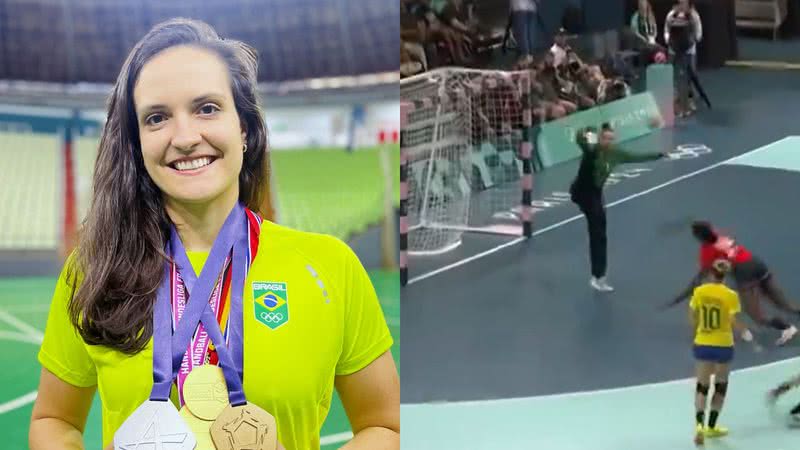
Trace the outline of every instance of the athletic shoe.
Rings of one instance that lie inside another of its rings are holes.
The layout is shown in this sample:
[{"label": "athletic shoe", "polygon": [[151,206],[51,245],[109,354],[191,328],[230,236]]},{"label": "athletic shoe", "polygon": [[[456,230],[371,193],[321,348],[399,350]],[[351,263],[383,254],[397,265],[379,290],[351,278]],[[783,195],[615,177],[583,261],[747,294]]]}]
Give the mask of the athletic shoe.
[{"label": "athletic shoe", "polygon": [[781,346],[785,344],[790,340],[798,333],[798,329],[793,325],[788,328],[783,330],[780,338],[776,341],[776,345]]},{"label": "athletic shoe", "polygon": [[707,437],[712,438],[724,436],[728,434],[728,429],[724,427],[718,425],[713,428],[707,426],[704,431],[704,435]]},{"label": "athletic shoe", "polygon": [[609,285],[606,280],[606,277],[599,277],[601,278],[592,277],[590,281],[591,287],[601,292],[611,292],[615,289]]},{"label": "athletic shoe", "polygon": [[697,424],[696,427],[696,431],[694,437],[694,442],[696,446],[700,446],[704,445],[704,426],[701,424]]}]

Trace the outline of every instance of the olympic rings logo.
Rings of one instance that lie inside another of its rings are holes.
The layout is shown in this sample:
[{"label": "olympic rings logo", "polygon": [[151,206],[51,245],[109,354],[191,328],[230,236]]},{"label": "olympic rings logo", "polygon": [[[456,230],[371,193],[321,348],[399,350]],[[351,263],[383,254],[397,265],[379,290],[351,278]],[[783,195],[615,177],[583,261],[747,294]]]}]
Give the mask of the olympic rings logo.
[{"label": "olympic rings logo", "polygon": [[261,312],[260,314],[260,318],[265,321],[269,323],[278,323],[282,321],[283,321],[285,316],[281,313],[273,313]]},{"label": "olympic rings logo", "polygon": [[670,159],[678,160],[687,159],[693,159],[703,155],[710,154],[713,150],[704,144],[683,144],[677,146],[674,151],[668,153]]}]

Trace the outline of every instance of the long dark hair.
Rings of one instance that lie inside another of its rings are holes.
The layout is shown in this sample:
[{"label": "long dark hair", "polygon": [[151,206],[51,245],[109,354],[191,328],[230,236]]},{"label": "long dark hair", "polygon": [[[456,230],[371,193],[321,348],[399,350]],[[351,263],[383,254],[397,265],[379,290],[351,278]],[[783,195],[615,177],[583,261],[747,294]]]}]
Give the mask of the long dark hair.
[{"label": "long dark hair", "polygon": [[699,242],[710,244],[716,242],[718,236],[711,223],[707,221],[694,221],[691,226],[693,235]]},{"label": "long dark hair", "polygon": [[260,213],[268,195],[268,174],[267,131],[261,115],[257,92],[257,52],[242,42],[220,38],[212,27],[200,21],[177,18],[156,25],[135,45],[123,65],[109,100],[107,118],[100,141],[94,172],[91,205],[81,228],[77,247],[67,264],[67,275],[72,287],[69,309],[69,318],[87,344],[107,346],[128,354],[136,353],[144,348],[152,335],[152,312],[157,290],[162,280],[164,263],[169,259],[164,250],[170,231],[171,223],[163,204],[162,194],[145,169],[140,145],[138,124],[133,99],[133,89],[143,66],[160,51],[179,45],[190,45],[212,51],[224,60],[229,71],[233,98],[242,128],[246,131],[247,150],[239,178],[239,200],[250,209]]}]

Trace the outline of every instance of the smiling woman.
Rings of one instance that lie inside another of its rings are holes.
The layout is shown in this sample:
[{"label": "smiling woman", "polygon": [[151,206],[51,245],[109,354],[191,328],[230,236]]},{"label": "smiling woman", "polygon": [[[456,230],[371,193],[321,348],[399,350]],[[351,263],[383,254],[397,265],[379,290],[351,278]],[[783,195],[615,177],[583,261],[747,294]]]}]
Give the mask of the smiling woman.
[{"label": "smiling woman", "polygon": [[103,440],[105,448],[127,448],[141,444],[157,447],[211,449],[245,445],[255,436],[237,434],[244,422],[251,425],[267,448],[318,449],[320,428],[328,412],[335,386],[346,410],[354,436],[343,449],[399,449],[399,380],[390,350],[392,339],[368,276],[351,249],[333,237],[296,231],[271,223],[265,206],[269,186],[267,136],[256,94],[257,54],[245,43],[219,38],[214,30],[202,22],[176,18],[156,26],[130,51],[113,91],[95,165],[92,200],[76,249],[68,260],[56,287],[39,358],[43,369],[30,429],[30,449],[82,448],[82,434],[95,389],[102,399]]},{"label": "smiling woman", "polygon": [[[230,86],[229,76],[225,61],[216,52],[204,48],[182,45],[169,48],[158,53],[143,66],[133,90],[143,163],[147,172],[163,194],[165,208],[174,222],[181,222],[199,215],[185,210],[200,207],[227,213],[239,195],[238,178],[242,168],[246,147],[247,132],[237,112]],[[210,251],[215,236],[212,229],[211,232],[187,236],[183,243],[191,250]],[[264,136],[263,130],[252,130],[255,135]],[[217,223],[221,224],[225,217],[217,217]],[[267,161],[262,152],[261,160]],[[266,167],[261,175],[266,176]]]}]

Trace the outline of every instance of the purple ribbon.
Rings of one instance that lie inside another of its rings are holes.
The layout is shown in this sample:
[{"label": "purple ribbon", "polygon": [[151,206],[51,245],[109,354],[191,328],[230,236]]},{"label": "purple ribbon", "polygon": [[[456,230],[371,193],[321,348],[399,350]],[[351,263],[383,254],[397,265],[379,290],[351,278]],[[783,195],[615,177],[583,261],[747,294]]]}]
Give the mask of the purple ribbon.
[{"label": "purple ribbon", "polygon": [[[154,309],[153,387],[150,400],[168,401],[173,379],[177,376],[184,354],[199,323],[202,323],[215,346],[227,385],[231,404],[237,406],[246,403],[242,385],[242,305],[244,282],[247,270],[246,257],[249,245],[245,210],[238,202],[227,218],[214,244],[198,279],[189,261],[184,246],[173,226],[169,248],[184,281],[189,300],[183,315],[172,335],[170,263],[165,263],[165,274],[157,293],[156,305]],[[230,345],[235,351],[231,354],[208,302],[227,255],[233,249],[231,294]]]}]

